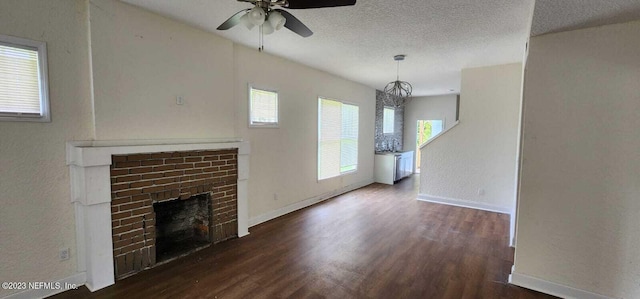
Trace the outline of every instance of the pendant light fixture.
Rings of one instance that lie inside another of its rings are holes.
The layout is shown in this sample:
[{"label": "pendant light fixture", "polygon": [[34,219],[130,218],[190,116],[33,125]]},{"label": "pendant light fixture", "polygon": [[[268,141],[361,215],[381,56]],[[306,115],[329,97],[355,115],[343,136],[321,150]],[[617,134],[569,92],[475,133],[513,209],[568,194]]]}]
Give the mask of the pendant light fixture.
[{"label": "pendant light fixture", "polygon": [[399,67],[400,61],[403,61],[407,55],[395,55],[394,59],[397,63],[397,77],[396,81],[391,82],[386,85],[384,89],[388,104],[398,107],[405,105],[411,98],[412,89],[412,85],[408,82],[399,80]]}]

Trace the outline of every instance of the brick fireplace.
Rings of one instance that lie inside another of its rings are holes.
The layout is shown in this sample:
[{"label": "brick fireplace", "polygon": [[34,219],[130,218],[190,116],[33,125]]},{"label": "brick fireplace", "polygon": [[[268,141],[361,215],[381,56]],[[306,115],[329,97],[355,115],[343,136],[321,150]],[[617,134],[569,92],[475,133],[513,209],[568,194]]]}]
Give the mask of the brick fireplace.
[{"label": "brick fireplace", "polygon": [[[113,251],[116,278],[123,278],[154,266],[158,262],[167,261],[212,243],[217,243],[237,236],[237,186],[238,170],[237,149],[222,149],[218,150],[147,153],[123,155],[113,155],[110,168]],[[157,209],[165,205],[170,205],[170,211],[165,212],[163,230],[159,231]],[[157,234],[170,229],[173,240],[163,236],[163,244],[157,244]],[[207,234],[206,242],[193,236],[193,229],[199,229]],[[204,206],[192,202],[203,196],[208,204]],[[168,223],[172,219],[180,219],[175,223]],[[172,215],[165,215],[172,211],[177,212]],[[176,213],[181,209],[188,209],[180,213]],[[170,243],[176,248],[168,248]],[[203,222],[208,224],[202,229]],[[202,206],[201,212],[196,208]]]},{"label": "brick fireplace", "polygon": [[[172,245],[176,240],[195,243],[179,244],[177,249],[164,250],[174,253],[165,260],[186,254],[205,245],[248,235],[247,195],[249,171],[249,143],[240,140],[232,139],[197,140],[92,141],[77,141],[67,143],[67,164],[70,168],[72,201],[75,210],[77,274],[90,290],[94,291],[114,284],[116,278],[122,278],[158,264],[157,251],[158,241]],[[157,225],[158,216],[154,208],[167,203],[175,205],[168,209],[178,214],[168,216],[169,222],[163,229]],[[171,223],[174,219],[179,219],[184,223]]]}]

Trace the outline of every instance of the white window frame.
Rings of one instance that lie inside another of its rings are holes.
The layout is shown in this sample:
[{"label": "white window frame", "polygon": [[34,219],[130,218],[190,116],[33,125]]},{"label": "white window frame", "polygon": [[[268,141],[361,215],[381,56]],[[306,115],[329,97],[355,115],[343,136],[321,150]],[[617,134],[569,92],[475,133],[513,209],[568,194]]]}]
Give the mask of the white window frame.
[{"label": "white window frame", "polygon": [[[249,84],[248,89],[248,124],[250,128],[279,128],[280,120],[280,102],[278,90],[258,87],[254,86],[256,85]],[[253,105],[251,96],[253,89],[267,92],[276,93],[276,122],[270,123],[252,123],[252,105]]]},{"label": "white window frame", "polygon": [[11,47],[37,51],[38,55],[38,68],[40,96],[40,115],[4,112],[0,110],[0,121],[15,121],[38,122],[51,122],[48,87],[47,50],[46,43],[41,41],[36,41],[10,36],[0,35],[0,44]]},{"label": "white window frame", "polygon": [[[388,106],[384,106],[383,109],[383,125],[382,123],[383,130],[383,134],[385,134],[390,135],[395,134],[395,112],[396,112],[395,108]],[[389,119],[385,118],[385,110],[391,110],[393,113],[393,118],[391,121],[391,125],[392,130],[391,132],[385,131],[385,125]]]},{"label": "white window frame", "polygon": [[[358,124],[358,151],[357,158],[358,156],[358,161],[355,166],[355,169],[342,172],[341,171],[339,175],[320,179],[319,177],[320,161],[319,157],[320,153],[320,142],[319,137],[321,129],[320,124],[320,118],[319,111],[320,103],[322,99],[334,101],[339,102],[343,104],[350,105],[358,107],[358,111],[360,111],[360,105],[356,103],[341,100],[331,97],[318,96],[317,99],[316,121],[317,125],[316,146],[316,182],[325,181],[331,179],[339,178],[344,176],[353,174],[357,174],[359,170],[360,160],[360,124]],[[358,122],[360,122],[360,113],[358,113]]]}]

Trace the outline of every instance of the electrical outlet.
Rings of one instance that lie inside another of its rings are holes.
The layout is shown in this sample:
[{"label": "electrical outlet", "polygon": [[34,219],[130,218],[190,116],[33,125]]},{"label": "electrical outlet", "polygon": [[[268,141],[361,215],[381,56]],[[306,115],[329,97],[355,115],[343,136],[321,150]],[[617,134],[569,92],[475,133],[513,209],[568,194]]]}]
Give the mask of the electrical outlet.
[{"label": "electrical outlet", "polygon": [[481,189],[478,189],[478,194],[479,196],[483,196],[485,194],[485,190],[483,188],[479,188]]},{"label": "electrical outlet", "polygon": [[274,193],[273,199],[277,201],[278,199],[278,197],[277,193]]},{"label": "electrical outlet", "polygon": [[176,99],[176,104],[179,105],[184,105],[184,97],[182,96],[177,96]]},{"label": "electrical outlet", "polygon": [[68,248],[63,248],[65,249],[61,249],[59,253],[59,257],[60,261],[68,260],[70,257],[70,249]]}]

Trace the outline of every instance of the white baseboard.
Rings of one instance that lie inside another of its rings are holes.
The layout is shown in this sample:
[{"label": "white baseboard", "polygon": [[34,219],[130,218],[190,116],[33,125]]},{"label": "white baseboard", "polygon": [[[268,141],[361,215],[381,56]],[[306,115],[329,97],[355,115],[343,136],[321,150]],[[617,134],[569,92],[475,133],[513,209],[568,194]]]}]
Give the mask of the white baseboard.
[{"label": "white baseboard", "polygon": [[21,292],[9,295],[3,298],[3,299],[42,298],[54,295],[69,290],[69,289],[64,286],[70,285],[74,285],[77,287],[84,285],[86,281],[86,276],[85,272],[80,272],[68,277],[55,281],[45,281],[45,282],[54,284],[58,283],[60,287],[55,289],[28,289]]},{"label": "white baseboard", "polygon": [[578,289],[544,280],[512,271],[512,274],[509,275],[509,283],[518,286],[563,298],[570,299],[615,299],[613,298],[579,289]]},{"label": "white baseboard", "polygon": [[418,200],[422,201],[442,204],[461,207],[469,208],[487,211],[494,212],[502,213],[511,215],[511,209],[507,207],[496,206],[488,204],[478,202],[459,199],[441,197],[425,194],[418,194]]},{"label": "white baseboard", "polygon": [[262,214],[253,218],[249,219],[249,227],[257,225],[276,218],[287,214],[307,207],[328,199],[363,187],[368,185],[374,183],[373,179],[364,181],[350,185],[344,187],[321,195],[310,198],[304,200],[267,213]]}]

